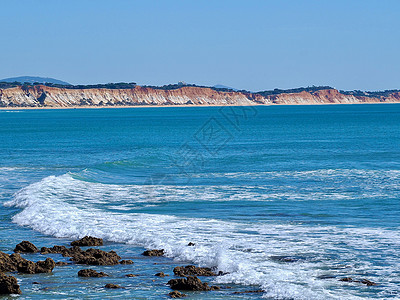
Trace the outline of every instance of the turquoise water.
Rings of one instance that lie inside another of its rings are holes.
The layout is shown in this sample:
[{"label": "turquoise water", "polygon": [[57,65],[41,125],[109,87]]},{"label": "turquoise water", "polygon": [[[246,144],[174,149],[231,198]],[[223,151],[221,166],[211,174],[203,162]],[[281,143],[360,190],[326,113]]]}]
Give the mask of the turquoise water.
[{"label": "turquoise water", "polygon": [[[229,273],[209,280],[213,284],[233,288],[205,293],[188,293],[194,299],[323,299],[400,298],[400,105],[383,105],[295,106],[101,109],[0,111],[0,250],[10,253],[20,240],[30,240],[39,246],[66,245],[73,239],[87,235],[102,237],[108,242],[103,248],[116,250],[122,257],[135,260],[135,265],[94,268],[110,274],[110,278],[92,279],[77,278],[77,271],[84,266],[72,265],[56,268],[51,275],[16,275],[21,285],[23,299],[64,298],[116,298],[155,299],[166,298],[170,288],[164,284],[172,277],[172,268],[177,265],[192,263]],[[144,248],[165,248],[168,257],[151,259],[140,256]],[[341,277],[364,278],[377,282],[377,286],[340,282]],[[108,282],[124,285],[124,290],[107,291],[101,287]],[[232,292],[261,288],[265,290],[263,294],[237,295]],[[171,276],[164,278],[153,277],[160,270]],[[32,260],[44,259],[40,254],[28,256]],[[123,276],[129,273],[140,275],[131,279]],[[196,242],[196,247],[187,247],[188,242]],[[53,255],[54,260],[66,260],[60,256]]]}]

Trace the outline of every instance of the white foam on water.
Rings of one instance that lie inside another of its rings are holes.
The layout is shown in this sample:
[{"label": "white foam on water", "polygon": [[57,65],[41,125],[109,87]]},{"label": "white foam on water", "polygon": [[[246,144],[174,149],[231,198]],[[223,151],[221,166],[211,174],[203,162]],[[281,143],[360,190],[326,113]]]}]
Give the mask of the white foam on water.
[{"label": "white foam on water", "polygon": [[[215,278],[216,283],[232,283],[252,285],[258,285],[266,291],[264,296],[279,299],[291,298],[298,299],[364,299],[369,297],[383,298],[400,293],[400,288],[397,284],[400,280],[400,231],[381,228],[367,228],[324,226],[309,226],[294,224],[256,223],[234,222],[203,218],[190,218],[162,215],[138,213],[128,208],[135,208],[135,202],[157,202],[153,198],[178,199],[184,201],[189,198],[213,202],[218,197],[218,193],[208,187],[198,187],[138,186],[123,186],[86,182],[74,179],[69,173],[60,177],[50,176],[19,191],[6,205],[20,207],[22,211],[13,217],[13,221],[48,235],[73,239],[88,235],[100,237],[109,241],[125,243],[148,248],[162,248],[166,250],[167,255],[177,261],[190,262],[203,266],[215,267],[229,274]],[[382,283],[385,287],[379,294],[373,294],[363,287],[355,289],[337,279],[318,279],[319,276],[328,275],[341,277],[353,274]],[[293,258],[294,262],[282,262],[278,257],[287,256]],[[196,242],[196,247],[187,247],[188,242]],[[117,209],[120,204],[122,210]]]}]

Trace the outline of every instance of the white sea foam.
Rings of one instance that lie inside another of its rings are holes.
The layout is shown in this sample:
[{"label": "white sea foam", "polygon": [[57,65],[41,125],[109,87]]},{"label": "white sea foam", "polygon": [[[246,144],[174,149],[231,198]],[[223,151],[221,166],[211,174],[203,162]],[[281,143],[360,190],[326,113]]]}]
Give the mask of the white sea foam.
[{"label": "white sea foam", "polygon": [[[400,257],[400,231],[380,228],[365,228],[326,226],[309,226],[293,224],[256,223],[234,222],[203,218],[190,218],[162,215],[137,213],[134,209],[136,204],[142,202],[150,204],[159,201],[184,201],[188,199],[200,199],[204,201],[214,201],[220,196],[214,187],[123,186],[86,182],[74,179],[69,173],[60,177],[50,176],[19,191],[6,205],[20,207],[22,211],[13,217],[13,221],[19,224],[52,236],[75,238],[90,234],[110,241],[126,243],[147,248],[164,248],[168,256],[178,261],[188,261],[204,266],[217,266],[219,270],[230,273],[216,278],[217,283],[232,283],[258,285],[266,290],[264,297],[306,299],[364,299],[371,296],[367,290],[354,290],[335,279],[317,279],[322,275],[346,276],[352,274],[367,274],[368,279],[384,283],[385,291],[381,298],[400,293],[399,281]],[[286,263],[272,256],[293,256],[296,262]],[[186,247],[189,241],[196,242],[196,247]],[[251,189],[242,191],[243,195],[255,193]]]}]

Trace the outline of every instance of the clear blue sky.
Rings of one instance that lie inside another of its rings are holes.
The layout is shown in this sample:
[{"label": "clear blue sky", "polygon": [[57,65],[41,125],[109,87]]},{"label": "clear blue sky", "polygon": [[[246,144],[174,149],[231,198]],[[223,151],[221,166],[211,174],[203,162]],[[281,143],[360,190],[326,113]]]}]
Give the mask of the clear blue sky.
[{"label": "clear blue sky", "polygon": [[125,81],[143,84],[160,85],[182,81],[204,85],[222,84],[241,89],[259,90],[317,85],[330,85],[340,89],[352,89],[375,90],[400,88],[400,0],[322,1],[269,1],[235,0],[193,1],[189,0],[179,1],[99,1],[29,1],[2,1],[0,12],[1,39],[0,48],[0,78],[27,75],[52,77],[75,84],[87,84]]}]

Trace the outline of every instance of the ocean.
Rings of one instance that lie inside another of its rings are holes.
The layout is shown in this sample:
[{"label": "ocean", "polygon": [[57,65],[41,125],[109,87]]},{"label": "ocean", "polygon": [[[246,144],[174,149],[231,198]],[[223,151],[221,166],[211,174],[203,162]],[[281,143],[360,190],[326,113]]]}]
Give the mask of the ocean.
[{"label": "ocean", "polygon": [[[201,279],[223,288],[219,291],[201,292],[184,292],[192,299],[400,299],[400,104],[361,105],[214,107],[170,107],[45,110],[0,110],[0,251],[11,253],[17,243],[27,239],[38,246],[68,245],[72,240],[88,235],[102,238],[107,242],[101,249],[114,250],[125,259],[133,259],[134,265],[96,266],[91,268],[111,275],[104,278],[79,278],[76,273],[85,266],[72,264],[54,269],[52,274],[16,275],[22,291],[21,299],[97,299],[101,298],[166,299],[171,290],[166,282],[173,277],[172,270],[175,266],[193,264],[224,272],[222,276]],[[165,249],[166,257],[147,258],[140,254],[146,249]],[[29,254],[24,257],[35,261],[50,257],[58,261],[69,261],[60,255]],[[375,286],[339,280],[345,277],[376,282]],[[124,289],[108,290],[103,288],[106,282],[120,284]],[[162,271],[170,276],[163,278],[153,276]],[[261,289],[262,293],[234,293]],[[139,276],[129,278],[125,277],[130,272]],[[187,246],[190,241],[196,246]]]}]

